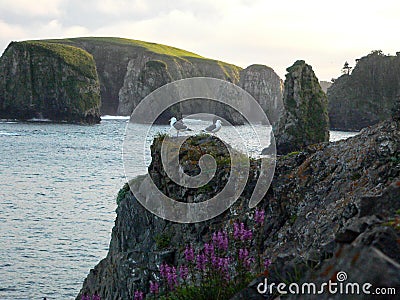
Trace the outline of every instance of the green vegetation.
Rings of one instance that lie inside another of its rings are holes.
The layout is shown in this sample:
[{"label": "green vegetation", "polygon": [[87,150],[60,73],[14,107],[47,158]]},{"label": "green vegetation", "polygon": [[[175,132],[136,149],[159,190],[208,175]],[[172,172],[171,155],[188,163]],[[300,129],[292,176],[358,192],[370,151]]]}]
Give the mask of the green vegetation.
[{"label": "green vegetation", "polygon": [[166,233],[161,233],[163,234],[157,234],[154,238],[154,239],[156,243],[157,250],[163,250],[167,249],[170,245],[171,239],[171,235]]},{"label": "green vegetation", "polygon": [[[54,39],[44,40],[41,42],[50,43],[59,43],[71,45],[77,47],[82,47],[82,43],[86,43],[89,42],[95,44],[109,44],[121,47],[127,47],[128,49],[135,48],[140,48],[144,51],[152,52],[161,55],[169,56],[188,61],[189,58],[193,63],[197,60],[207,61],[218,64],[221,68],[227,79],[238,80],[239,72],[241,68],[232,64],[207,58],[192,52],[174,47],[161,44],[142,41],[130,39],[114,37],[79,37],[81,38],[59,39]],[[227,71],[231,70],[231,74]],[[233,76],[237,78],[230,78]]]},{"label": "green vegetation", "polygon": [[164,55],[180,57],[189,57],[205,59],[205,58],[195,53],[184,50],[174,47],[161,44],[154,43],[136,40],[123,38],[113,37],[79,37],[81,38],[60,39],[56,39],[44,40],[45,42],[54,43],[63,43],[78,44],[81,42],[107,43],[108,43],[120,46],[140,47],[145,50],[159,54]]},{"label": "green vegetation", "polygon": [[390,220],[383,225],[389,226],[394,228],[395,230],[400,231],[400,210],[398,210],[395,212],[395,216],[389,219]]},{"label": "green vegetation", "polygon": [[284,156],[284,158],[286,158],[298,155],[299,153],[300,155],[300,151],[294,151],[292,152],[291,152]]},{"label": "green vegetation", "polygon": [[125,183],[123,187],[119,190],[116,201],[117,205],[118,205],[118,207],[121,202],[126,196],[130,191],[130,188],[128,183]]},{"label": "green vegetation", "polygon": [[27,50],[32,53],[42,54],[45,56],[55,56],[63,60],[67,64],[77,71],[81,73],[85,76],[92,79],[97,79],[97,76],[95,64],[93,56],[84,50],[77,47],[67,45],[58,43],[48,43],[44,41],[24,41],[22,42],[13,43],[14,46],[21,47]]}]

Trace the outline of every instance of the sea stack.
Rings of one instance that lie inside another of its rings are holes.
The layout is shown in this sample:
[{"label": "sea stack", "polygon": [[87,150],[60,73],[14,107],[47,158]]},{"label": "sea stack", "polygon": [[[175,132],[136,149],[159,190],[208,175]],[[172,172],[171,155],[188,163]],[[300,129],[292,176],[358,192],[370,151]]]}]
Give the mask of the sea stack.
[{"label": "sea stack", "polygon": [[298,60],[292,66],[288,68],[284,85],[284,93],[283,98],[285,110],[282,117],[279,122],[276,134],[277,154],[285,154],[299,150],[309,145],[329,141],[329,123],[327,106],[328,106],[326,94],[323,91],[315,74],[311,66],[307,64],[302,60]]},{"label": "sea stack", "polygon": [[240,74],[239,86],[251,95],[253,96],[263,109],[272,125],[276,125],[283,112],[283,82],[272,68],[264,65],[254,64],[241,71]]}]

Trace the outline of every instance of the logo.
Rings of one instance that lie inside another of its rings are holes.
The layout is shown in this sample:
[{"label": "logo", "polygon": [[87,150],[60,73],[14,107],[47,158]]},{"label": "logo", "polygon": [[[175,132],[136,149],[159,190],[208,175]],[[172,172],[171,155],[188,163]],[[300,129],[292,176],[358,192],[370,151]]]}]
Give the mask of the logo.
[{"label": "logo", "polygon": [[[268,155],[261,157],[260,167],[256,185],[249,201],[249,207],[253,208],[260,202],[268,190],[274,174],[276,158],[275,142],[269,121],[265,113],[257,101],[248,93],[234,84],[219,79],[198,77],[180,80],[164,85],[147,96],[137,105],[132,114],[126,129],[123,148],[123,158],[125,174],[131,190],[137,200],[149,211],[159,217],[172,221],[182,223],[193,223],[205,221],[215,217],[227,210],[241,195],[247,183],[250,165],[250,161],[247,154],[247,161],[243,161],[243,155],[229,149],[231,171],[227,183],[221,191],[206,201],[193,203],[180,202],[167,196],[161,191],[157,187],[147,170],[149,150],[147,144],[152,140],[155,133],[153,126],[159,116],[173,106],[175,107],[183,102],[192,100],[209,102],[214,101],[231,108],[240,114],[246,122],[246,126],[252,133],[245,136],[239,129],[229,134],[223,134],[225,125],[216,135],[227,145],[235,142],[246,146],[250,139],[257,144],[258,151],[268,147]],[[183,136],[178,136],[172,133],[163,138],[161,149],[162,164],[166,174],[174,182],[185,187],[195,189],[200,188],[209,182],[215,174],[216,168],[216,161],[211,153],[206,153],[199,159],[200,174],[193,176],[185,174],[179,164],[179,150],[183,143],[192,135],[199,134],[199,131],[191,131]],[[207,109],[211,105],[202,105],[202,114],[190,115],[193,119],[204,116],[212,117],[227,125],[227,120],[217,114],[215,110]]]}]

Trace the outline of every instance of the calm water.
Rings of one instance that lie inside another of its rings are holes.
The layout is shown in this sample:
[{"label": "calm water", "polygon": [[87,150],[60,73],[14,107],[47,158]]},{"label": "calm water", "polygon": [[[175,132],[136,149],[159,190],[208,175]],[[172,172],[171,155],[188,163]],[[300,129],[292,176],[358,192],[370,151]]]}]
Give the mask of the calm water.
[{"label": "calm water", "polygon": [[[125,181],[121,152],[126,123],[124,119],[104,119],[100,125],[92,126],[40,123],[12,123],[0,122],[0,299],[72,299],[76,296],[87,274],[107,253],[112,228],[114,224],[116,203],[115,196]],[[332,132],[332,139],[335,140],[354,135],[353,133]],[[157,127],[150,132],[167,131],[167,127]],[[144,130],[139,125],[137,130]],[[152,140],[150,136],[147,145]]]}]

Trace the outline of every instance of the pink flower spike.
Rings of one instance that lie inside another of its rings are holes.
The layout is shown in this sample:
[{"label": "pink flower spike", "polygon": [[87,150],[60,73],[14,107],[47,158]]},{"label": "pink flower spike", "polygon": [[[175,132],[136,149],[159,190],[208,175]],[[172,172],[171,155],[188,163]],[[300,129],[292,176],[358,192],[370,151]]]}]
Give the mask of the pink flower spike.
[{"label": "pink flower spike", "polygon": [[156,282],[152,283],[154,282],[150,281],[150,293],[154,294],[158,294],[159,292],[159,284]]}]

